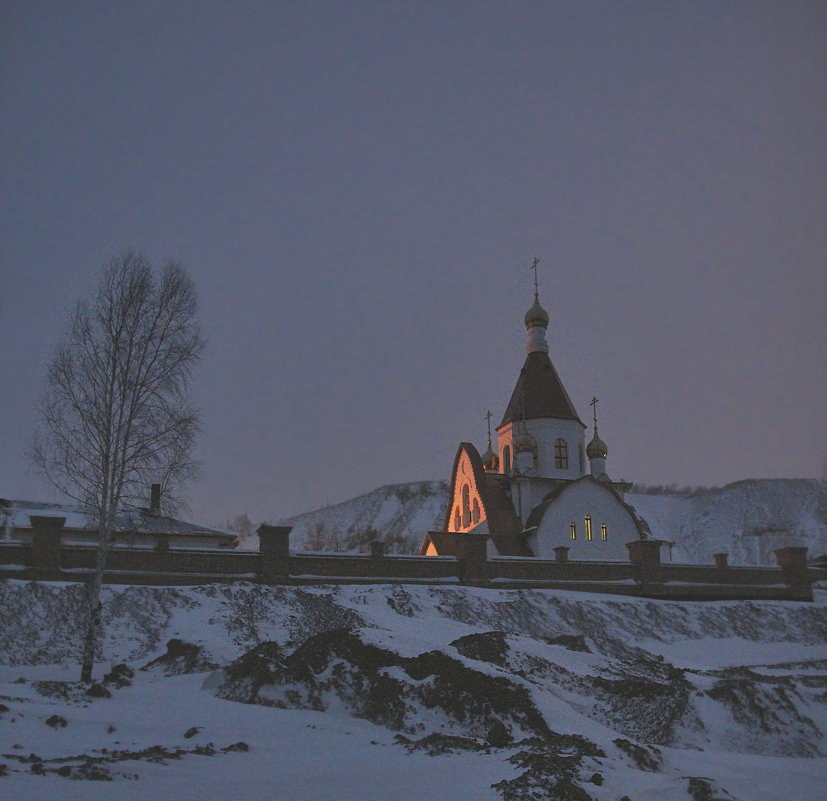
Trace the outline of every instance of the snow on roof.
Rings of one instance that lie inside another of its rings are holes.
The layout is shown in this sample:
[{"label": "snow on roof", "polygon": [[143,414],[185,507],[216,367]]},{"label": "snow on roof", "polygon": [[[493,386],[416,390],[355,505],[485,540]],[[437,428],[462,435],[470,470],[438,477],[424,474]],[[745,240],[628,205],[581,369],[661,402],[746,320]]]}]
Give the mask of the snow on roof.
[{"label": "snow on roof", "polygon": [[[14,528],[31,528],[30,516],[52,516],[65,517],[64,529],[87,530],[97,529],[97,520],[79,504],[71,504],[11,499],[0,499],[0,511],[4,511]],[[185,535],[207,534],[222,538],[235,539],[236,533],[197,524],[150,512],[147,508],[136,507],[121,510],[116,517],[115,530],[120,531],[155,533],[165,533]]]}]

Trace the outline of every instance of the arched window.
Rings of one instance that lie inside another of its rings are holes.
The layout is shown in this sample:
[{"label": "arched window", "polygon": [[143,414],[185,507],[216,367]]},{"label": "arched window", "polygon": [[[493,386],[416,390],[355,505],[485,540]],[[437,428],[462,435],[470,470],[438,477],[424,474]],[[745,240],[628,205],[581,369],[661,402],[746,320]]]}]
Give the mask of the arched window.
[{"label": "arched window", "polygon": [[571,540],[576,540],[576,524],[573,520],[570,524],[570,536]]},{"label": "arched window", "polygon": [[471,517],[472,523],[477,524],[480,520],[480,508],[478,499],[474,498],[472,509],[472,513]]},{"label": "arched window", "polygon": [[460,506],[456,506],[454,512],[454,530],[459,531],[461,527],[461,519],[459,507]]},{"label": "arched window", "polygon": [[560,469],[568,469],[568,452],[566,440],[559,438],[555,440],[554,447],[555,468]]},{"label": "arched window", "polygon": [[608,529],[607,524],[602,524],[601,527],[601,538],[603,542],[607,541],[608,537]]},{"label": "arched window", "polygon": [[462,488],[462,527],[464,528],[470,525],[470,496],[469,485],[465,484]]},{"label": "arched window", "polygon": [[507,444],[503,449],[503,463],[504,473],[506,474],[510,473],[511,469],[511,452],[510,448]]},{"label": "arched window", "polygon": [[585,515],[585,528],[587,542],[592,540],[592,534],[591,519],[590,515]]}]

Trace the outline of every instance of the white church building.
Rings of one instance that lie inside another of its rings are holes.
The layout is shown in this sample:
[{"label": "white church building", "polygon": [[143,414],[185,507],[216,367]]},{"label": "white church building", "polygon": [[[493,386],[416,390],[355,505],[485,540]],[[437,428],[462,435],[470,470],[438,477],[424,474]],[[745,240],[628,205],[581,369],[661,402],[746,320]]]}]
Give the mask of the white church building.
[{"label": "white church building", "polygon": [[535,281],[534,302],[524,319],[528,335],[525,360],[501,422],[497,428],[498,453],[492,449],[490,431],[487,450],[481,455],[473,443],[460,443],[453,465],[448,506],[443,530],[427,532],[420,553],[428,555],[456,555],[457,533],[472,532],[487,535],[489,556],[520,556],[554,560],[556,548],[567,548],[567,558],[578,560],[628,561],[627,541],[649,538],[648,526],[623,499],[630,485],[612,481],[606,472],[607,446],[598,434],[595,397],[592,401],[594,408],[593,438],[585,445],[586,427],[582,422],[550,358],[546,335],[550,317],[541,305]]}]

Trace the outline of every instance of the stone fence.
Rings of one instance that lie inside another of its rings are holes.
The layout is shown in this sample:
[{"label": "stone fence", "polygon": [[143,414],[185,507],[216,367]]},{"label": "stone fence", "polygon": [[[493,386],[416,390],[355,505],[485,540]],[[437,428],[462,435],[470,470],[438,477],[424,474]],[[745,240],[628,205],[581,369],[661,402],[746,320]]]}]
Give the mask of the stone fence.
[{"label": "stone fence", "polygon": [[[487,536],[470,533],[458,535],[456,557],[429,557],[385,554],[383,542],[374,542],[368,555],[290,552],[290,527],[263,525],[258,529],[260,547],[258,552],[173,548],[165,535],[159,535],[154,549],[115,545],[109,551],[105,576],[106,583],[166,585],[190,585],[214,582],[250,581],[270,584],[369,583],[456,584],[520,589],[549,588],[686,600],[767,599],[812,601],[811,582],[826,574],[806,565],[806,547],[786,547],[775,551],[779,567],[729,567],[726,554],[714,554],[714,565],[661,564],[659,541],[639,540],[628,543],[629,562],[569,561],[567,547],[555,548],[556,560],[487,557]],[[94,571],[97,547],[88,545],[68,545],[61,542],[64,518],[32,516],[32,544],[0,542],[0,577],[33,580],[85,581]]]}]

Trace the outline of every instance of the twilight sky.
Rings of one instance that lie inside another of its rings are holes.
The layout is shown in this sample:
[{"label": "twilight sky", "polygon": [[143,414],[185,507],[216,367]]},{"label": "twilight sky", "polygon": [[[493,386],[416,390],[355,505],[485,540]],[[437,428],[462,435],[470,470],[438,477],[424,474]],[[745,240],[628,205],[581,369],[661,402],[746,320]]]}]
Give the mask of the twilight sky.
[{"label": "twilight sky", "polygon": [[827,463],[827,3],[816,2],[391,2],[5,2],[0,7],[0,497],[48,498],[24,457],[46,357],[70,300],[86,292],[103,259],[126,246],[182,260],[196,279],[210,342],[195,386],[205,425],[199,451],[204,473],[188,494],[194,520],[212,524],[246,511],[256,523],[337,502],[387,483],[448,477],[459,440],[485,445],[485,411],[500,419],[524,358],[523,315],[532,302],[531,257],[540,257],[541,300],[550,314],[550,353],[584,423],[596,393],[610,476],[647,483],[718,484],[743,478],[823,476]]}]

